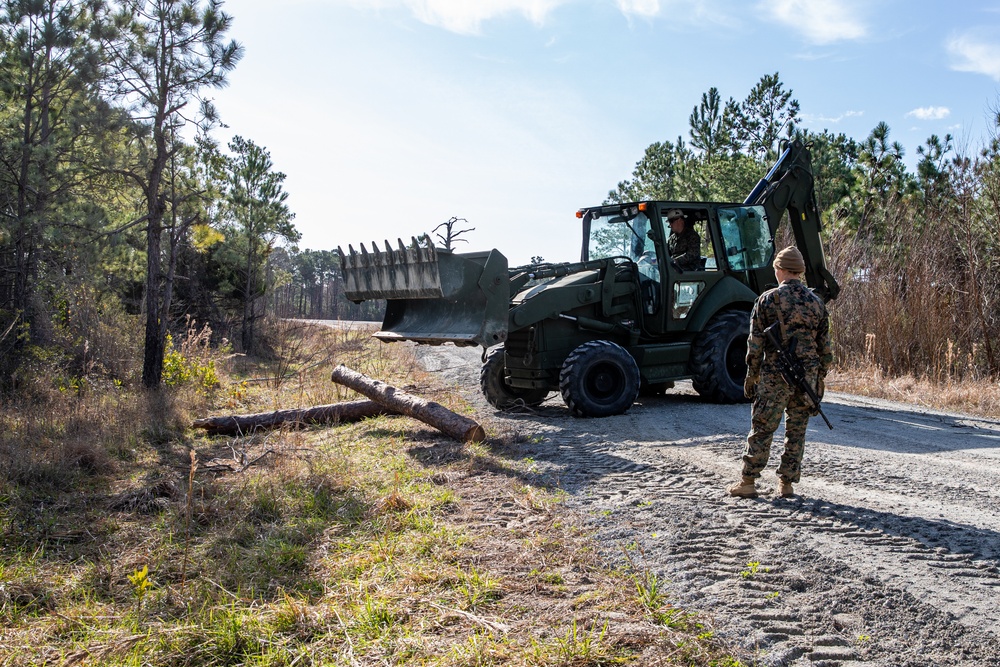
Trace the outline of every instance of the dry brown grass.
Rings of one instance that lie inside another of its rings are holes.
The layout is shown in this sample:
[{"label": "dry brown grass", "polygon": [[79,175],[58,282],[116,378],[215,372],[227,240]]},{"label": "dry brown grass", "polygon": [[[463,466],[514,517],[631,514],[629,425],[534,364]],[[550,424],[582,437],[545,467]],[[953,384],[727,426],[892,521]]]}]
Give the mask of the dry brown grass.
[{"label": "dry brown grass", "polygon": [[830,390],[911,404],[937,410],[956,412],[995,419],[1000,417],[1000,382],[984,380],[941,381],[928,378],[916,378],[912,376],[890,377],[876,367],[858,368],[836,367],[829,376],[826,387]]},{"label": "dry brown grass", "polygon": [[[910,200],[886,202],[881,223],[858,234],[836,230],[828,245],[831,271],[840,279],[841,295],[829,306],[836,357],[861,392],[866,391],[866,375],[873,384],[894,378],[923,394],[912,397],[920,402],[948,393],[947,404],[957,408],[962,394],[950,390],[962,384],[970,388],[970,397],[1000,381],[1000,318],[995,307],[1000,299],[1000,276],[989,236],[969,221],[954,220],[945,212],[927,218],[916,213]],[[991,398],[982,407],[972,400],[971,410],[989,409]],[[948,219],[949,224],[929,224],[927,220]]]},{"label": "dry brown grass", "polygon": [[484,424],[496,436],[494,445],[463,446],[418,422],[399,417],[311,430],[277,430],[242,438],[202,438],[186,429],[188,419],[208,413],[295,407],[355,398],[329,381],[330,366],[340,362],[463,411],[461,400],[418,369],[407,347],[372,344],[365,333],[288,324],[271,343],[288,357],[256,363],[238,356],[218,365],[218,387],[189,383],[152,395],[55,392],[47,404],[3,411],[10,434],[0,455],[5,461],[0,540],[0,663],[14,665],[307,665],[330,664],[519,665],[734,664],[708,637],[704,622],[685,615],[668,623],[636,598],[634,573],[608,571],[553,490],[539,485],[519,456],[519,435]]}]

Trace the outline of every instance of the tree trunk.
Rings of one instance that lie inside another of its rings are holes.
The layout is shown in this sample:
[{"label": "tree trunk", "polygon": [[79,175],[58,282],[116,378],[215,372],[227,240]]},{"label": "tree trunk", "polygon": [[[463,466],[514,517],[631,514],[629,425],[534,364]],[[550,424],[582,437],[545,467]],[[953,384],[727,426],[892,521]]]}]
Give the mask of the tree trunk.
[{"label": "tree trunk", "polygon": [[421,420],[457,440],[468,442],[485,441],[486,437],[485,430],[475,421],[457,414],[435,402],[430,402],[352,370],[341,364],[334,369],[331,379],[335,382],[342,384],[389,408],[395,412]]},{"label": "tree trunk", "polygon": [[312,408],[279,410],[274,412],[243,415],[233,415],[213,417],[195,420],[191,426],[206,430],[209,435],[246,435],[258,430],[274,428],[287,424],[295,425],[355,422],[367,418],[395,413],[381,404],[366,400],[348,402],[311,407]]},{"label": "tree trunk", "polygon": [[161,332],[160,321],[161,303],[161,244],[162,212],[157,196],[150,205],[151,213],[148,221],[147,238],[147,254],[146,295],[145,301],[146,315],[142,379],[143,385],[147,388],[154,389],[159,387],[162,377],[165,339]]},{"label": "tree trunk", "polygon": [[165,326],[161,326],[160,314],[169,312],[170,303],[164,292],[162,262],[162,245],[163,219],[166,208],[164,197],[161,191],[163,173],[169,156],[164,129],[166,100],[160,102],[153,124],[153,142],[155,149],[145,186],[148,217],[146,234],[147,238],[146,315],[142,379],[145,388],[154,389],[159,388],[162,378],[165,343]]},{"label": "tree trunk", "polygon": [[241,338],[244,353],[251,356],[253,352],[253,320],[255,281],[253,261],[253,248],[252,225],[248,235],[248,246],[245,269],[246,277],[244,288],[244,296],[242,317]]}]

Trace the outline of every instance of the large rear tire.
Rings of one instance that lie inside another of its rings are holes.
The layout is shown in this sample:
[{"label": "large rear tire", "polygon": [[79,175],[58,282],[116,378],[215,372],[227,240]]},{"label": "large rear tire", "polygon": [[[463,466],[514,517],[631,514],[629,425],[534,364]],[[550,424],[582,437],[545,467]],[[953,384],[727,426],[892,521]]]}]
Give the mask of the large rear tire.
[{"label": "large rear tire", "polygon": [[491,405],[500,410],[507,410],[518,407],[534,407],[543,402],[550,391],[543,389],[522,389],[509,386],[504,380],[505,372],[504,348],[501,346],[491,349],[488,353],[480,373],[480,384],[482,392]]},{"label": "large rear tire", "polygon": [[565,360],[560,373],[560,391],[566,404],[576,417],[601,417],[622,414],[632,406],[638,394],[641,382],[639,369],[633,357],[622,347],[610,341],[591,341],[578,346]]},{"label": "large rear tire", "polygon": [[743,386],[747,370],[746,360],[747,342],[749,331],[749,314],[743,311],[728,311],[716,315],[709,323],[692,348],[691,362],[693,387],[703,397],[716,403],[734,403],[747,402]]}]

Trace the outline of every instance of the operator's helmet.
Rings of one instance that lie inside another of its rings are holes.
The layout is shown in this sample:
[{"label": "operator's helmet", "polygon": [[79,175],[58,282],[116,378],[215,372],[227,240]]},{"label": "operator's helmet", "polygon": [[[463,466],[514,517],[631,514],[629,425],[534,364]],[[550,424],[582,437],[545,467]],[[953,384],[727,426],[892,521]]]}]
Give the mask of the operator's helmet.
[{"label": "operator's helmet", "polygon": [[666,216],[669,223],[676,219],[685,219],[688,217],[679,209],[669,209]]}]

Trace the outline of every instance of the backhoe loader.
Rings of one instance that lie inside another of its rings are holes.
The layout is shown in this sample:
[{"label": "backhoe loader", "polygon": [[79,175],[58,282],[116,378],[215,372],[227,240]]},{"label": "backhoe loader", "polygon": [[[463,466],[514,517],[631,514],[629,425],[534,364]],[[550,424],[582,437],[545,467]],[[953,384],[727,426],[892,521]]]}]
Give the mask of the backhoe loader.
[{"label": "backhoe loader", "polygon": [[[436,248],[427,237],[404,245],[338,250],[348,300],[386,299],[382,329],[373,335],[381,340],[483,347],[480,386],[488,402],[498,409],[537,405],[557,390],[574,416],[601,417],[625,413],[641,392],[662,393],[680,379],[691,379],[694,389],[707,400],[723,403],[742,402],[749,313],[758,295],[777,284],[771,264],[776,251],[774,237],[786,213],[796,245],[806,259],[806,283],[824,300],[834,299],[840,290],[824,258],[809,147],[798,141],[783,144],[780,158],[742,203],[647,201],[610,204],[580,209],[577,213],[583,231],[580,262],[509,267],[506,257],[498,251],[455,253]],[[681,211],[700,236],[701,258],[683,271],[668,254],[667,212]]]}]

